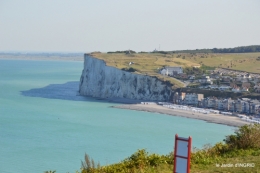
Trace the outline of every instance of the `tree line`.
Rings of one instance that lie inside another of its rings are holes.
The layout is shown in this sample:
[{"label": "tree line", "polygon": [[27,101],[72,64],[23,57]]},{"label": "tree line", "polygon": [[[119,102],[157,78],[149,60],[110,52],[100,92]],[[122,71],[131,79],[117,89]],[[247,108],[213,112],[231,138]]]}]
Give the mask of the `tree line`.
[{"label": "tree line", "polygon": [[260,45],[253,45],[251,46],[244,46],[232,48],[221,48],[205,49],[188,50],[185,50],[173,51],[171,52],[178,53],[245,53],[256,52],[260,52]]},{"label": "tree line", "polygon": [[[222,48],[204,49],[186,50],[167,51],[162,51],[148,52],[142,51],[138,53],[158,53],[165,54],[182,53],[245,53],[256,52],[260,52],[260,45],[253,45],[251,46],[244,46],[232,48]],[[136,53],[135,51],[131,50],[125,50],[123,51],[111,51],[106,53]]]},{"label": "tree line", "polygon": [[111,51],[107,52],[108,54],[113,53],[126,53],[124,54],[131,53],[129,54],[137,53],[135,51],[131,50],[126,50],[122,51]]}]

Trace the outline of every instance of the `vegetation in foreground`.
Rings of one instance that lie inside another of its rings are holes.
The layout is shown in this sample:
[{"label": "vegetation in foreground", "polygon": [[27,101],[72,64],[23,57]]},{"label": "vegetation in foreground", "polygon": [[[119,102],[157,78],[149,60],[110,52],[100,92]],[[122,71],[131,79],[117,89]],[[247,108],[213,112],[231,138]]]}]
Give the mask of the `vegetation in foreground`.
[{"label": "vegetation in foreground", "polygon": [[[226,137],[223,142],[218,143],[213,146],[207,145],[202,149],[198,149],[194,148],[192,152],[191,161],[191,172],[208,173],[214,172],[247,173],[255,173],[260,172],[260,124],[253,124],[251,125],[246,125],[241,127],[233,134]],[[171,153],[167,155],[149,154],[143,149],[138,151],[128,158],[124,160],[119,163],[114,164],[105,166],[101,166],[97,164],[87,155],[85,155],[85,160],[82,164],[82,169],[80,173],[172,173],[173,169],[173,154]]]}]

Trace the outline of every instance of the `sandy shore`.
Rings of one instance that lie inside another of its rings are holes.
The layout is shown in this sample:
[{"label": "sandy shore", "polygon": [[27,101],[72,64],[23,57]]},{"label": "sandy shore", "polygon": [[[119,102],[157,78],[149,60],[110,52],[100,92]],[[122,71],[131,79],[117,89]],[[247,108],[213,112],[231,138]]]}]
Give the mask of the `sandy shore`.
[{"label": "sandy shore", "polygon": [[126,104],[122,105],[119,105],[113,106],[114,108],[127,109],[140,111],[144,111],[158,113],[166,114],[170,115],[183,117],[196,119],[203,120],[210,123],[224,124],[225,125],[237,127],[245,125],[250,123],[241,120],[237,117],[230,116],[226,116],[221,114],[210,114],[196,113],[189,111],[174,109],[167,108],[156,104],[145,105],[143,104]]}]

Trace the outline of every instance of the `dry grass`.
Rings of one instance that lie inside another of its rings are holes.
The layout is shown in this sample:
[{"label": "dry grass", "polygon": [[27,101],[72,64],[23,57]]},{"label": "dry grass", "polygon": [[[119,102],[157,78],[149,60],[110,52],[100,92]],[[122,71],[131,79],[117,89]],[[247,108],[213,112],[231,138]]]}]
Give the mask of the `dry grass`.
[{"label": "dry grass", "polygon": [[[104,60],[108,66],[112,66],[119,69],[132,67],[138,71],[134,72],[138,74],[143,74],[151,76],[155,76],[164,81],[168,81],[173,84],[175,88],[183,87],[182,83],[172,78],[163,76],[158,74],[159,70],[160,69],[165,66],[177,66],[188,67],[197,66],[203,64],[207,66],[214,67],[219,67],[245,71],[249,72],[260,73],[260,61],[255,60],[260,57],[260,53],[240,53],[226,54],[204,53],[199,53],[195,54],[187,53],[164,54],[154,53],[143,53],[133,54],[127,55],[123,53],[113,53],[109,54],[105,53],[93,53],[92,55],[97,58]],[[129,66],[129,62],[133,62],[135,63]]]},{"label": "dry grass", "polygon": [[229,68],[231,69],[244,71],[256,73],[260,73],[260,61],[255,60],[259,57],[260,57],[260,53],[234,53],[230,54],[197,54],[192,56],[191,54],[187,55],[186,56],[186,60],[196,63],[202,64],[202,63],[207,66],[216,67]]},{"label": "dry grass", "polygon": [[[155,76],[161,80],[164,81],[168,81],[173,84],[175,89],[176,88],[183,87],[183,84],[177,80],[176,79],[158,74],[159,70],[160,69],[164,66],[183,66],[183,67],[199,65],[199,64],[179,58],[173,57],[172,55],[154,54],[134,54],[128,55],[121,53],[108,54],[100,53],[94,53],[96,54],[91,54],[95,57],[104,60],[108,66],[112,66],[118,68],[118,69],[127,68],[131,67],[137,70],[135,73],[139,74],[143,74],[151,76]],[[129,62],[133,62],[135,63],[130,66],[129,67]]]}]

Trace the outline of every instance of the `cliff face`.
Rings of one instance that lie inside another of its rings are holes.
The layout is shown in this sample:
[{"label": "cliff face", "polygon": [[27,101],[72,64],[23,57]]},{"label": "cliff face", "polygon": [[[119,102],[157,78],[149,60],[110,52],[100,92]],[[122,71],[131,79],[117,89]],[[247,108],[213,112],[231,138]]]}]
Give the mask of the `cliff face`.
[{"label": "cliff face", "polygon": [[80,81],[79,91],[81,95],[105,98],[115,98],[115,97],[141,100],[162,101],[167,101],[171,98],[172,92],[171,87],[154,77],[142,75],[135,74],[128,72],[123,71],[114,67],[106,66],[105,61],[90,56],[86,54],[84,56],[84,69],[83,69]]}]

